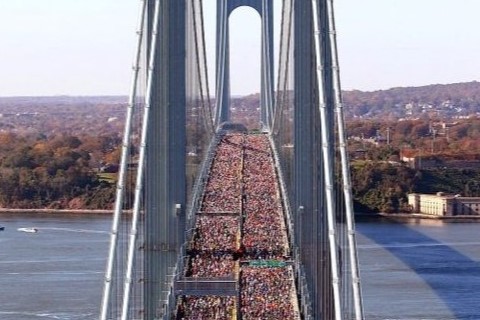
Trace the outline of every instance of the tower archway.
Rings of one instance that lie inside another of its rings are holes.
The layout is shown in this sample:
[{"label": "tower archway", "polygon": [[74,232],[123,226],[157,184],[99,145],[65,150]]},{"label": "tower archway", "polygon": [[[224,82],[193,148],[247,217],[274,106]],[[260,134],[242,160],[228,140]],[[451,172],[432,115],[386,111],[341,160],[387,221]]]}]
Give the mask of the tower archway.
[{"label": "tower archway", "polygon": [[239,7],[246,6],[255,9],[260,16],[261,20],[261,69],[260,73],[261,81],[260,90],[261,88],[260,97],[261,121],[265,129],[269,128],[273,113],[273,16],[273,0],[217,0],[216,52],[216,116],[215,120],[217,125],[230,120],[230,70],[229,21],[230,14]]}]

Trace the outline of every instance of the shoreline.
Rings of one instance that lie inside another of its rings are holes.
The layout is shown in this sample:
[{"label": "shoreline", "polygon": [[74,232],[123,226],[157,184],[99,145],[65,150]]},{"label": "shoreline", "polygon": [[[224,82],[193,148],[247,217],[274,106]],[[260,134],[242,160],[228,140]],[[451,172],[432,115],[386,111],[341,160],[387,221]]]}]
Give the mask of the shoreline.
[{"label": "shoreline", "polygon": [[8,208],[0,208],[0,214],[8,214],[15,213],[22,214],[20,213],[39,214],[113,214],[113,210],[97,209],[45,209],[47,208],[41,209],[30,209]]},{"label": "shoreline", "polygon": [[[380,219],[384,219],[396,221],[417,220],[429,220],[449,222],[480,222],[480,215],[475,216],[473,215],[445,216],[439,216],[417,213],[364,213],[355,213],[355,218]],[[50,209],[46,208],[40,209],[1,208],[0,208],[0,214],[46,214],[50,215],[57,214],[77,214],[86,215],[90,214],[107,215],[113,214],[114,210],[112,209]],[[128,209],[123,211],[129,211]]]},{"label": "shoreline", "polygon": [[355,216],[357,218],[365,218],[382,219],[386,219],[395,221],[418,220],[422,220],[429,221],[427,220],[450,222],[480,222],[480,215],[469,215],[447,216],[437,216],[419,213],[356,213]]}]

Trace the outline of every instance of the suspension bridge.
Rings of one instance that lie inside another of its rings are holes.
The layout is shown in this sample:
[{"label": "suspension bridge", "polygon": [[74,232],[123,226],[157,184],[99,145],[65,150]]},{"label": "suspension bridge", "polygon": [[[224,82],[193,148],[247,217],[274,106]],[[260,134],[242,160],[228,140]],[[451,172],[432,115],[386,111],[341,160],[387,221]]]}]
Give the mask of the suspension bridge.
[{"label": "suspension bridge", "polygon": [[[335,29],[333,0],[216,0],[216,36],[215,93],[209,88],[202,0],[140,0],[136,51],[132,69],[132,81],[122,146],[122,153],[100,315],[101,319],[363,319],[351,191],[344,125]],[[230,120],[230,66],[229,15],[240,6],[252,7],[261,17],[261,83],[259,129],[254,131]],[[274,24],[273,5],[281,7],[280,24]],[[280,34],[280,43],[275,53],[273,42],[274,30]]]}]

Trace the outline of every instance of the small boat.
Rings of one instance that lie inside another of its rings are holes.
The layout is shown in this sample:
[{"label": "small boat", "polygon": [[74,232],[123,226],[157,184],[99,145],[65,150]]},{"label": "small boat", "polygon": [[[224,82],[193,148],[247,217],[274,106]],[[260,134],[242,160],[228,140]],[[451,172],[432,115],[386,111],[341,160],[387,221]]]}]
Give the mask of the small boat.
[{"label": "small boat", "polygon": [[26,227],[22,228],[18,228],[17,231],[25,232],[30,233],[34,233],[38,232],[38,229],[37,229],[33,227]]},{"label": "small boat", "polygon": [[5,227],[4,226],[0,226],[0,231],[4,231],[5,229]]}]

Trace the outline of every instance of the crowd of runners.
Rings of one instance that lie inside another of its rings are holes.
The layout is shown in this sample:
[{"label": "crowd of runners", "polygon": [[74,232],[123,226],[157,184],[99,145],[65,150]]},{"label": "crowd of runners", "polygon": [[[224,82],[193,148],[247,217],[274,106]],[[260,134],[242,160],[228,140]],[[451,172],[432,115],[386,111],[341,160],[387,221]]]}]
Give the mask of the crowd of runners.
[{"label": "crowd of runners", "polygon": [[184,296],[179,300],[176,319],[234,319],[241,312],[241,319],[297,319],[295,304],[295,289],[291,267],[285,264],[280,265],[254,262],[283,261],[288,260],[289,250],[281,200],[278,188],[277,178],[268,138],[265,134],[226,134],[221,139],[214,156],[205,188],[200,211],[197,215],[194,236],[190,243],[188,251],[189,258],[185,273],[187,277],[198,278],[217,278],[228,277],[239,280],[240,295],[233,297],[211,296]]}]

